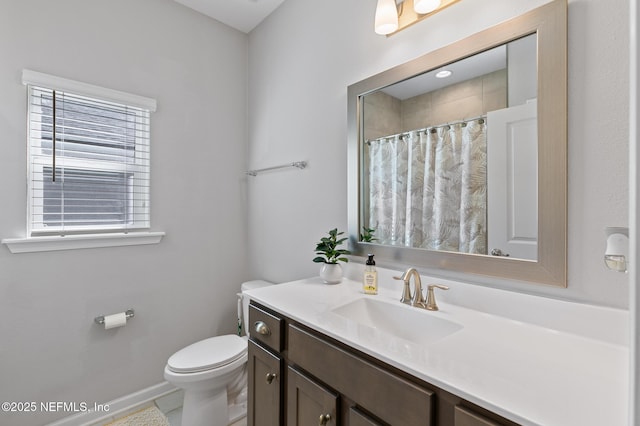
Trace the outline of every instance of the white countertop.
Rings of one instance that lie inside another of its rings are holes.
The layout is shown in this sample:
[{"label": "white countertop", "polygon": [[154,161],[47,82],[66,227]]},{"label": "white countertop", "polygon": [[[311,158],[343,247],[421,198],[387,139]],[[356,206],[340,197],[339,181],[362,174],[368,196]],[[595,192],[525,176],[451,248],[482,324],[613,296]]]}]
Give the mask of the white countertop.
[{"label": "white countertop", "polygon": [[[363,295],[360,282],[344,278],[342,284],[332,285],[324,284],[318,277],[302,280],[248,291],[250,298],[295,320],[415,376],[522,425],[553,426],[625,426],[627,422],[629,359],[629,348],[617,338],[596,338],[586,329],[580,334],[569,327],[542,325],[521,320],[528,309],[536,309],[538,316],[545,316],[544,306],[548,303],[550,312],[567,312],[567,321],[574,323],[584,315],[585,323],[604,323],[612,327],[622,323],[626,312],[524,295],[506,293],[512,309],[522,314],[514,319],[490,312],[470,309],[459,304],[445,303],[445,297],[438,297],[439,312],[424,311],[425,315],[433,315],[461,325],[462,329],[429,345],[419,345],[375,329],[361,326],[330,311],[360,298],[372,298],[408,309],[418,309],[400,303],[401,285],[380,285],[379,294],[374,296]],[[462,285],[452,288],[447,293],[465,291]],[[483,289],[489,295],[501,290]],[[407,324],[407,327],[420,327],[420,324]],[[481,299],[479,305],[487,305]]]}]

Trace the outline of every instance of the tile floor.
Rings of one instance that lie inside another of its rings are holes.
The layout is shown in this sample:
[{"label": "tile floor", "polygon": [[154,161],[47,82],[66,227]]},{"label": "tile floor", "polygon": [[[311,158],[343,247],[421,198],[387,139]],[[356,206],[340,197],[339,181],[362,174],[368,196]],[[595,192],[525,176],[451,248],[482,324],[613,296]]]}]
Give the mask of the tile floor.
[{"label": "tile floor", "polygon": [[[93,423],[91,426],[102,426],[115,420],[119,419],[148,406],[155,405],[168,419],[170,426],[181,426],[182,411],[183,393],[181,389],[161,397],[152,402],[147,403],[133,408],[117,415],[104,420]],[[247,426],[247,421],[245,417],[228,426]]]},{"label": "tile floor", "polygon": [[[178,390],[155,400],[155,404],[167,417],[171,426],[181,426],[182,409],[183,391]],[[246,426],[246,416],[229,426]]]},{"label": "tile floor", "polygon": [[179,390],[161,397],[155,400],[155,404],[167,417],[171,426],[181,426],[182,403],[184,391]]}]

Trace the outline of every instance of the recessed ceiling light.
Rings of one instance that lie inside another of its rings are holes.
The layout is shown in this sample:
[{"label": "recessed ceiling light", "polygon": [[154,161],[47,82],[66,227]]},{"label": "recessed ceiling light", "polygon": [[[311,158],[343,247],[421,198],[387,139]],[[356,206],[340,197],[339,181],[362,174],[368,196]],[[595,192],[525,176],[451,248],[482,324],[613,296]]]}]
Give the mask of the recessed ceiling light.
[{"label": "recessed ceiling light", "polygon": [[436,78],[446,78],[452,75],[452,71],[448,70],[442,70],[440,71],[435,74]]}]

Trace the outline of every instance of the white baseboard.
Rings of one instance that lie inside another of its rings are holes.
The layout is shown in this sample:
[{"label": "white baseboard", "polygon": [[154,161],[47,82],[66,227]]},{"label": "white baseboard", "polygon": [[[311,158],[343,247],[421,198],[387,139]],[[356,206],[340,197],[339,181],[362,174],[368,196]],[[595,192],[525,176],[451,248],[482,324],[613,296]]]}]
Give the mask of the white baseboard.
[{"label": "white baseboard", "polygon": [[88,426],[99,422],[113,419],[119,417],[124,413],[133,410],[138,407],[177,390],[177,388],[165,381],[158,384],[124,396],[103,404],[103,407],[108,407],[108,411],[88,411],[72,415],[49,424],[46,426]]}]

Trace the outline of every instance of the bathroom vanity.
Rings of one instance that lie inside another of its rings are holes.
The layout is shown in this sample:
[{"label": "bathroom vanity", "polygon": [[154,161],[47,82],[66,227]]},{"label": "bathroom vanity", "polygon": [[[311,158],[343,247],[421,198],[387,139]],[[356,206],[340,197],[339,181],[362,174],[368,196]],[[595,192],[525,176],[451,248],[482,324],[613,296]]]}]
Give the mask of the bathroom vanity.
[{"label": "bathroom vanity", "polygon": [[[553,329],[440,301],[440,311],[430,312],[398,302],[401,287],[383,286],[377,296],[364,296],[358,282],[346,279],[340,285],[325,285],[316,277],[250,292],[249,392],[248,425],[436,425],[440,426],[519,425],[626,425],[626,407],[628,348],[618,342],[603,341],[564,330]],[[623,319],[624,313],[605,309],[604,315],[612,314],[615,322]],[[540,299],[532,296],[514,295],[518,297]]]},{"label": "bathroom vanity", "polygon": [[512,425],[516,424],[478,407],[429,383],[416,379],[397,369],[258,304],[250,306],[251,323],[267,324],[266,335],[258,334],[249,344],[250,388],[251,392],[248,425],[309,425],[313,424],[372,425],[445,425],[468,426]]}]

